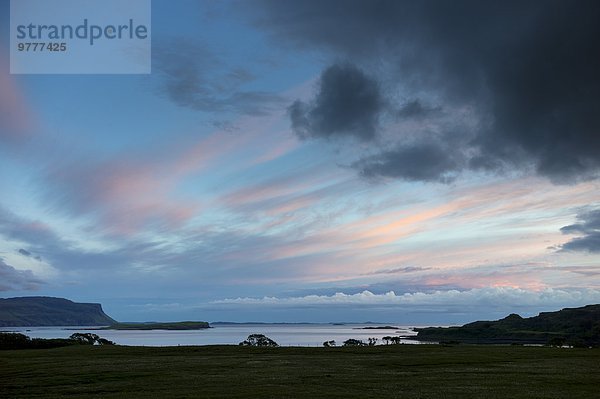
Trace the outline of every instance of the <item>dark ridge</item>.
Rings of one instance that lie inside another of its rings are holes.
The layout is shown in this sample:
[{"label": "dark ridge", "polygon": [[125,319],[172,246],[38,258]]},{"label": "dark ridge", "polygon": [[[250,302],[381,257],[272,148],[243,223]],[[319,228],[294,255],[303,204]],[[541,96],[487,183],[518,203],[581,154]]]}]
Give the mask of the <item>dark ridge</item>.
[{"label": "dark ridge", "polygon": [[101,304],[95,303],[77,303],[63,298],[47,297],[37,296],[39,297],[23,297],[0,299],[0,327],[51,326],[105,326],[115,324],[116,321],[104,313]]},{"label": "dark ridge", "polygon": [[466,324],[461,327],[452,327],[446,328],[434,327],[414,329],[419,333],[412,339],[426,341],[454,342],[487,344],[494,343],[503,344],[507,343],[524,344],[563,344],[575,346],[600,346],[600,304],[575,308],[567,308],[554,312],[543,312],[534,317],[524,318],[516,314],[512,314],[502,319],[495,321],[478,321]]}]

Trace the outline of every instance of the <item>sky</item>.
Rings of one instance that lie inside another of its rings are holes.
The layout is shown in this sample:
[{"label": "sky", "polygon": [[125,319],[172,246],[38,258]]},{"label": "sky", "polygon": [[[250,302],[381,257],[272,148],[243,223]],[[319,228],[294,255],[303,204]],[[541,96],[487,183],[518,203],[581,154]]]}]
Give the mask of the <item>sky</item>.
[{"label": "sky", "polygon": [[18,75],[9,73],[9,1],[0,0],[0,296],[57,296],[80,302],[101,302],[107,314],[120,321],[181,320],[291,322],[385,321],[409,325],[455,324],[519,313],[523,316],[600,302],[600,23],[600,4],[596,1],[360,1],[346,0],[152,1],[152,73],[144,75]]}]

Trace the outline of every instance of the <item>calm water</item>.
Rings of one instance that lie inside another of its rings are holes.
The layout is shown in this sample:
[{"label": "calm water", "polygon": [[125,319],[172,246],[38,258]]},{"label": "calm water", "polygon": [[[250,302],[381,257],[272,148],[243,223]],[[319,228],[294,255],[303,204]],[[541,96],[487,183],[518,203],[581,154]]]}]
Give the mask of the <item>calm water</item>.
[{"label": "calm water", "polygon": [[[120,345],[151,346],[205,345],[228,344],[237,344],[245,339],[250,334],[263,334],[274,340],[282,346],[322,346],[323,341],[335,340],[338,345],[349,338],[360,339],[366,342],[369,337],[379,338],[381,344],[381,337],[398,335],[403,336],[415,335],[412,327],[402,326],[392,330],[385,329],[365,330],[360,328],[374,325],[356,324],[335,325],[329,324],[251,324],[223,325],[215,324],[212,328],[203,330],[181,331],[156,330],[144,331],[134,331],[112,330],[91,331],[85,327],[32,327],[2,328],[3,331],[13,331],[22,333],[34,338],[66,338],[76,332],[93,332]],[[407,339],[402,342],[414,344],[419,342]]]}]

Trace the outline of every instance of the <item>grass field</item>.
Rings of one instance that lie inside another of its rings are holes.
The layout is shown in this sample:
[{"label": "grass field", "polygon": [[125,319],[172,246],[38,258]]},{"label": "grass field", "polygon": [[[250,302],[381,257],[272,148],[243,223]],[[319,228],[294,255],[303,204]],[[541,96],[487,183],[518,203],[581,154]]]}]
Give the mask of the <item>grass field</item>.
[{"label": "grass field", "polygon": [[600,398],[600,349],[568,349],[508,346],[482,346],[396,345],[352,348],[277,348],[267,349],[229,346],[146,348],[140,347],[81,346],[39,350],[0,351],[0,397],[5,398],[295,398],[567,398]]}]

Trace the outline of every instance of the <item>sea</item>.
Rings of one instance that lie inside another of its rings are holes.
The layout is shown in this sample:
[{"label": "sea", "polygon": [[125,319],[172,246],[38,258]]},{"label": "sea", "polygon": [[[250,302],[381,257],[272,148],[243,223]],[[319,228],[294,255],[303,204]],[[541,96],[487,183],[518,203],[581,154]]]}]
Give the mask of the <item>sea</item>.
[{"label": "sea", "polygon": [[392,329],[376,329],[380,325],[366,324],[243,324],[216,323],[211,324],[211,328],[199,330],[99,330],[98,326],[80,327],[65,326],[59,327],[2,327],[0,330],[5,331],[19,332],[33,338],[66,338],[76,332],[87,333],[94,333],[119,345],[138,346],[175,346],[198,345],[236,345],[247,338],[251,334],[263,334],[272,339],[281,346],[299,346],[306,347],[323,346],[323,342],[334,340],[339,346],[347,339],[357,339],[368,343],[368,338],[377,338],[377,344],[383,344],[382,337],[387,336],[399,336],[404,337],[401,342],[407,344],[419,344],[420,342],[409,338],[416,335],[413,326],[401,326],[391,325]]}]

